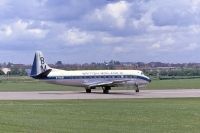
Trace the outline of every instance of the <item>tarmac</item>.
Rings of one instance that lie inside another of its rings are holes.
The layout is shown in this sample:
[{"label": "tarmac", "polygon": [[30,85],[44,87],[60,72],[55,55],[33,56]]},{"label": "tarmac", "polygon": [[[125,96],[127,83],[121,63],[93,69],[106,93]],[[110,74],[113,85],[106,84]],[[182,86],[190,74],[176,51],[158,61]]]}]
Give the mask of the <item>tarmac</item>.
[{"label": "tarmac", "polygon": [[139,94],[134,91],[136,90],[111,90],[109,94],[103,94],[102,91],[95,91],[94,89],[92,93],[85,93],[85,91],[44,91],[24,92],[0,92],[0,100],[55,100],[74,99],[128,99],[147,98],[189,98],[200,97],[200,89],[176,89],[174,90],[171,89],[167,90],[140,90]]}]

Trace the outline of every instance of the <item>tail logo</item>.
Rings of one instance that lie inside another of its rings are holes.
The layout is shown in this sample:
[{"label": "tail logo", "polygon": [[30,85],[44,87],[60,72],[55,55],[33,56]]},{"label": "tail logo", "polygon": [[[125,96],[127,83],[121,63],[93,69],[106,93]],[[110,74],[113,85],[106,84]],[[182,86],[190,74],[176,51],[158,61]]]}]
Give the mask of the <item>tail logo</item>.
[{"label": "tail logo", "polygon": [[44,60],[44,57],[40,57],[41,67],[42,72],[46,71],[47,69],[47,67]]},{"label": "tail logo", "polygon": [[44,61],[44,57],[40,57],[41,64],[43,65],[45,62]]}]

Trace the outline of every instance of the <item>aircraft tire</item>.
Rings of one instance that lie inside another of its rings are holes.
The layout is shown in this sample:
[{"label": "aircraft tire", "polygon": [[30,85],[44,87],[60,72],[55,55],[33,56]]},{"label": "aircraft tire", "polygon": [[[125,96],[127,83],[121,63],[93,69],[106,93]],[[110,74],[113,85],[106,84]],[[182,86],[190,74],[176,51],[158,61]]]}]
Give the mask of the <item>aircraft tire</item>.
[{"label": "aircraft tire", "polygon": [[107,86],[103,88],[103,92],[104,94],[108,94],[109,92],[110,89],[111,91],[111,87]]},{"label": "aircraft tire", "polygon": [[91,89],[86,89],[86,93],[91,93]]},{"label": "aircraft tire", "polygon": [[109,90],[108,89],[104,89],[103,92],[104,94],[108,94],[109,92]]}]

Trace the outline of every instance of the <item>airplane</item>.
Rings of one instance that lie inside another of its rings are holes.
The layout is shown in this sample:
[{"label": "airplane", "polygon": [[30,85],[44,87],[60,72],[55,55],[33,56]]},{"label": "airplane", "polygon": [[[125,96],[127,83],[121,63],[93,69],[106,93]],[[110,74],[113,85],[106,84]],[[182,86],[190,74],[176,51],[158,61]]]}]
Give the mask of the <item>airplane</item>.
[{"label": "airplane", "polygon": [[31,74],[30,76],[35,79],[37,79],[45,81],[49,83],[58,84],[62,85],[80,87],[84,87],[86,91],[86,93],[91,93],[91,90],[100,87],[103,89],[103,94],[108,94],[111,89],[111,87],[128,86],[135,87],[135,91],[139,93],[139,88],[140,88],[146,85],[152,81],[149,77],[145,76],[143,72],[139,70],[83,70],[69,71],[58,69],[52,68],[47,64],[43,55],[41,51],[36,51],[32,67]]}]

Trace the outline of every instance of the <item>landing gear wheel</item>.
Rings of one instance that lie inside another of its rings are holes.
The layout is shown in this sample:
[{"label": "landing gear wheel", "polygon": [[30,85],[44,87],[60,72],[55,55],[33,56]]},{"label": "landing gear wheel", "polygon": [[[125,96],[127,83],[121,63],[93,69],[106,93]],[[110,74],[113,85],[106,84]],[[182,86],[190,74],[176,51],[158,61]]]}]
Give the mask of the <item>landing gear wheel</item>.
[{"label": "landing gear wheel", "polygon": [[86,93],[91,93],[91,89],[86,89]]},{"label": "landing gear wheel", "polygon": [[139,91],[138,87],[135,91],[138,93]]},{"label": "landing gear wheel", "polygon": [[135,84],[136,88],[135,92],[138,93],[139,92],[139,88],[138,84]]},{"label": "landing gear wheel", "polygon": [[110,89],[111,91],[111,87],[107,86],[106,87],[102,87],[103,91],[104,94],[108,94],[109,92]]},{"label": "landing gear wheel", "polygon": [[109,90],[105,89],[103,91],[104,94],[108,94],[109,92]]}]

